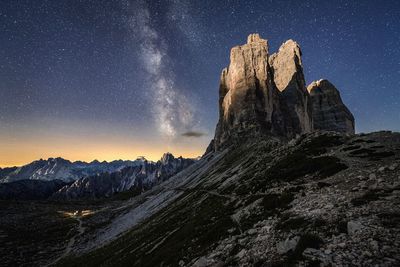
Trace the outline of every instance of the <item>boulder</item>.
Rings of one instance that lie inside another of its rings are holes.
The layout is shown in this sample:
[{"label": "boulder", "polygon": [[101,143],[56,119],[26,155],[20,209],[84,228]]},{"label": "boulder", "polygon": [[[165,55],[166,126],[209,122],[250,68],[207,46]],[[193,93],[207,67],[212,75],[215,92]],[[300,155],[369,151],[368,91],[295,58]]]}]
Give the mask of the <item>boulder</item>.
[{"label": "boulder", "polygon": [[298,236],[294,236],[296,237],[290,238],[289,237],[283,241],[279,242],[277,245],[277,252],[280,254],[284,254],[290,251],[294,251],[300,239],[300,237]]}]

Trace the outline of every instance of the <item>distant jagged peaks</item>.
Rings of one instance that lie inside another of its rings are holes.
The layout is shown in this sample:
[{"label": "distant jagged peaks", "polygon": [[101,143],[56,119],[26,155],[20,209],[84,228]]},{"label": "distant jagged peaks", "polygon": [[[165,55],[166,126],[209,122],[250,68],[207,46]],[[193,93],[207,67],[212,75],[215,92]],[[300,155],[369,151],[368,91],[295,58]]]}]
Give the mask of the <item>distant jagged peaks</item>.
[{"label": "distant jagged peaks", "polygon": [[73,183],[62,188],[55,193],[52,197],[55,199],[70,199],[93,198],[109,197],[118,192],[133,190],[137,193],[142,192],[151,188],[155,185],[170,178],[171,177],[189,166],[196,161],[193,159],[188,159],[180,157],[176,158],[170,153],[165,153],[159,161],[155,162],[140,159],[140,164],[125,167],[113,172],[105,172],[94,175],[84,177],[77,180]]},{"label": "distant jagged peaks", "polygon": [[175,158],[172,153],[167,152],[166,154],[165,152],[160,160],[161,163],[165,165],[166,164],[167,164],[172,161],[176,159]]},{"label": "distant jagged peaks", "polygon": [[[211,147],[215,150],[235,142],[242,137],[246,138],[257,137],[262,135],[291,138],[299,134],[310,132],[314,130],[325,130],[354,133],[354,119],[339,97],[328,96],[328,91],[315,97],[310,95],[305,84],[300,46],[294,41],[289,40],[282,44],[277,53],[269,55],[267,40],[261,38],[259,34],[250,34],[247,39],[247,43],[243,45],[234,47],[231,49],[229,66],[222,71],[219,91],[219,106],[220,114],[214,139]],[[322,98],[330,100],[321,106],[311,101]],[[337,119],[323,123],[325,116],[332,116]],[[323,115],[313,116],[313,109]],[[318,122],[315,126],[313,122],[314,118]]]}]

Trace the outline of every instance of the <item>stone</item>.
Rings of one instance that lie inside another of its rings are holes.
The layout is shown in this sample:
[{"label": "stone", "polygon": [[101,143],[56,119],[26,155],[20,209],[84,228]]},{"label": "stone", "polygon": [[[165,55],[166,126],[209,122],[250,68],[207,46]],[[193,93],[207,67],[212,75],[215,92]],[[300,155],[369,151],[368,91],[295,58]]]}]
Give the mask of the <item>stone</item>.
[{"label": "stone", "polygon": [[248,232],[249,235],[253,235],[257,233],[257,230],[255,229],[249,229]]},{"label": "stone", "polygon": [[358,222],[354,221],[349,221],[347,224],[347,231],[350,236],[356,234],[358,232],[362,231],[363,226]]},{"label": "stone", "polygon": [[377,178],[375,174],[373,173],[369,175],[369,179],[372,179],[370,180],[375,179]]},{"label": "stone", "polygon": [[193,265],[193,267],[207,267],[209,264],[209,262],[206,257],[200,257]]},{"label": "stone", "polygon": [[280,254],[284,254],[290,251],[294,251],[294,250],[296,247],[300,238],[299,236],[294,236],[296,237],[290,238],[288,237],[287,239],[283,241],[278,243],[277,246],[277,252]]},{"label": "stone", "polygon": [[246,251],[247,250],[243,249],[236,255],[237,259],[238,257],[239,259],[244,257],[246,253]]},{"label": "stone", "polygon": [[396,163],[392,164],[390,167],[389,165],[389,170],[393,171],[399,166],[397,165],[399,164]]},{"label": "stone", "polygon": [[303,251],[302,255],[307,259],[314,261],[316,260],[320,262],[320,266],[332,266],[332,255],[325,253],[325,254],[321,251],[317,249],[311,248],[307,248]]},{"label": "stone", "polygon": [[312,82],[307,88],[311,98],[312,106],[312,112],[313,126],[314,130],[318,130],[333,131],[342,133],[355,134],[355,124],[353,115],[343,103],[339,92],[334,85],[327,80],[322,79],[317,81]]}]

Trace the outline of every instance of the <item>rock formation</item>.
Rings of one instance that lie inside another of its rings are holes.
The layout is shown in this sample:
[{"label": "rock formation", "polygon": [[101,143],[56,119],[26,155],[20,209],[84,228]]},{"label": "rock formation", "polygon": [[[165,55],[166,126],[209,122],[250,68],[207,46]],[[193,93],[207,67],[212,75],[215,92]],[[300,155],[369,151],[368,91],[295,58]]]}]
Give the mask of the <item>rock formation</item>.
[{"label": "rock formation", "polygon": [[350,111],[343,103],[339,91],[327,80],[319,80],[311,83],[307,88],[310,94],[313,107],[313,124],[315,130],[323,130],[354,134],[355,132],[354,118]]},{"label": "rock formation", "polygon": [[311,107],[308,94],[306,88],[302,65],[300,46],[292,40],[288,40],[280,47],[278,52],[270,56],[269,63],[273,71],[273,79],[277,88],[281,93],[281,97],[283,102],[282,106],[286,106],[288,116],[286,126],[290,132],[299,133],[312,132]]},{"label": "rock formation", "polygon": [[279,93],[273,83],[273,79],[271,69],[268,62],[268,45],[267,40],[261,39],[258,34],[252,34],[248,37],[247,44],[232,48],[230,55],[230,65],[222,71],[219,92],[220,96],[219,100],[220,112],[220,116],[216,131],[214,145],[216,149],[225,144],[233,141],[235,137],[265,134],[282,135],[285,131],[284,115],[281,112],[280,106]]},{"label": "rock formation", "polygon": [[[316,102],[318,97],[311,98],[306,88],[303,70],[300,47],[295,41],[289,40],[282,44],[277,53],[269,55],[267,40],[262,39],[258,34],[250,34],[245,45],[233,47],[230,54],[230,65],[222,71],[219,90],[219,120],[217,125],[214,139],[207,151],[218,150],[234,143],[240,142],[241,138],[248,138],[264,136],[272,136],[285,139],[291,139],[297,135],[314,131],[312,108],[318,113],[322,110],[318,103],[311,103],[314,98]],[[324,98],[324,115],[316,114],[317,123],[315,129],[354,133],[354,121],[351,114],[343,104],[339,97],[330,96],[328,101]],[[330,122],[322,122],[331,111]]]}]

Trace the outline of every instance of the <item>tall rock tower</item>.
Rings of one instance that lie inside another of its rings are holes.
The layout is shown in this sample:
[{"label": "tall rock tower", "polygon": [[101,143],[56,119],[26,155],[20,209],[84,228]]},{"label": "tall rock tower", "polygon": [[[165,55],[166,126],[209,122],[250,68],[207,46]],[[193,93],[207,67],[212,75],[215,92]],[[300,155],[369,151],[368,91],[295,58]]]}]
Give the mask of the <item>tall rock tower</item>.
[{"label": "tall rock tower", "polygon": [[[207,150],[219,150],[227,146],[240,142],[243,138],[247,139],[272,136],[287,139],[293,138],[298,134],[307,133],[315,130],[329,130],[350,133],[354,133],[354,120],[351,114],[343,104],[336,89],[337,95],[323,83],[323,90],[307,89],[305,83],[300,47],[295,41],[289,40],[282,44],[277,53],[269,55],[267,40],[263,39],[257,34],[250,34],[245,45],[237,46],[231,49],[229,66],[222,71],[219,90],[219,120],[217,125],[214,139]],[[325,122],[325,116],[330,116],[330,122]],[[339,104],[332,108],[332,101]],[[323,104],[318,104],[321,100]]]},{"label": "tall rock tower", "polygon": [[247,44],[232,48],[230,55],[230,64],[228,68],[223,69],[220,80],[219,101],[220,114],[215,136],[214,143],[217,149],[222,145],[226,143],[230,143],[238,137],[243,136],[253,136],[268,133],[284,133],[284,126],[283,117],[280,113],[279,93],[273,84],[272,77],[268,60],[268,45],[267,40],[261,39],[258,34],[252,34],[248,37]]},{"label": "tall rock tower", "polygon": [[299,133],[311,132],[313,128],[312,126],[311,105],[306,87],[304,78],[300,47],[294,40],[289,40],[281,45],[278,52],[270,56],[269,60],[273,73],[273,79],[277,88],[281,93],[281,97],[288,115],[286,126],[290,132]]},{"label": "tall rock tower", "polygon": [[264,135],[287,137],[293,137],[297,134],[311,131],[312,127],[308,93],[305,86],[301,62],[301,53],[297,44],[292,41],[284,43],[279,51],[270,57],[268,51],[268,42],[256,34],[250,34],[247,40],[247,44],[232,48],[230,55],[230,65],[222,71],[220,83],[220,96],[219,100],[220,114],[214,141],[214,147],[218,150],[221,146],[229,144],[243,137],[249,138]]}]

